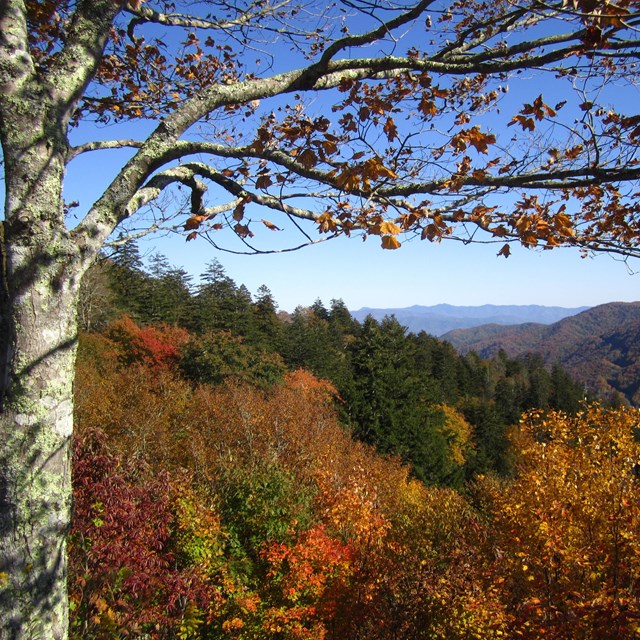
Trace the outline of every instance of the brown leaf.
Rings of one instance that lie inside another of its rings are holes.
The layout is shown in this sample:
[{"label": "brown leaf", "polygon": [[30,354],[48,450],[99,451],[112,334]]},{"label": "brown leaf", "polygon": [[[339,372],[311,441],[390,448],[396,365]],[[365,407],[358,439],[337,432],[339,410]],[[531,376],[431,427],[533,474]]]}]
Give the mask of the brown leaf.
[{"label": "brown leaf", "polygon": [[316,154],[313,150],[309,149],[305,149],[297,158],[298,162],[306,169],[310,169],[314,167],[318,162],[318,158]]},{"label": "brown leaf", "polygon": [[238,223],[234,226],[234,230],[236,234],[242,238],[248,237],[252,237],[255,235],[249,229],[248,225],[242,225]]},{"label": "brown leaf", "polygon": [[244,203],[239,203],[235,208],[233,214],[233,219],[239,222],[243,219],[244,215],[244,210],[245,206]]},{"label": "brown leaf", "polygon": [[274,224],[269,221],[262,219],[261,222],[269,229],[273,231],[277,231],[282,230]]},{"label": "brown leaf", "polygon": [[389,117],[386,122],[383,128],[386,134],[389,141],[390,142],[398,138],[397,128],[393,119],[393,118]]},{"label": "brown leaf", "polygon": [[382,236],[381,241],[381,245],[383,249],[394,250],[400,248],[401,244],[395,236]]},{"label": "brown leaf", "polygon": [[501,255],[505,257],[506,258],[508,258],[511,252],[509,244],[505,244],[500,250],[497,255]]},{"label": "brown leaf", "polygon": [[199,227],[204,220],[206,220],[206,216],[200,215],[194,215],[187,220],[184,225],[184,230],[187,231],[199,228]]}]

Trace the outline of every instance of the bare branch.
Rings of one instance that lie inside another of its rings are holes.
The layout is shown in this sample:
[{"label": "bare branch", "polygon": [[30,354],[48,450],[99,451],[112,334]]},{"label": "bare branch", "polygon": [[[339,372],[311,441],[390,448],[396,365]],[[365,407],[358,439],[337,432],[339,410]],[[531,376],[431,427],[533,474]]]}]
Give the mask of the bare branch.
[{"label": "bare branch", "polygon": [[351,47],[359,47],[363,45],[369,44],[386,36],[396,29],[418,18],[433,2],[433,0],[421,0],[410,10],[388,21],[383,23],[377,28],[369,32],[358,35],[351,35],[337,40],[327,47],[317,65],[322,68],[325,68],[329,62],[337,53]]},{"label": "bare branch", "polygon": [[200,18],[194,15],[177,13],[162,13],[144,4],[137,3],[135,6],[130,3],[126,6],[126,10],[135,17],[130,23],[128,28],[130,37],[136,25],[144,23],[152,23],[172,27],[179,27],[191,29],[219,30],[223,31],[259,23],[259,21],[274,14],[292,4],[292,0],[283,0],[274,4],[257,2],[247,10],[238,13],[236,18],[229,20],[215,20],[207,18]]},{"label": "bare branch", "polygon": [[74,147],[70,147],[67,156],[67,161],[69,162],[78,156],[85,153],[94,151],[127,148],[141,148],[144,142],[131,139],[124,139],[122,140],[115,140],[95,141],[84,143]]}]

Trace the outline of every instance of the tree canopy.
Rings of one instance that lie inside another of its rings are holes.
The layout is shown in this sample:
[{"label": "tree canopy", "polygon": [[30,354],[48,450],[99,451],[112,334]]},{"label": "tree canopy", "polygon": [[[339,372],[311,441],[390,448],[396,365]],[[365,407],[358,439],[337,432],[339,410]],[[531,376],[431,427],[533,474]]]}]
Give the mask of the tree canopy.
[{"label": "tree canopy", "polygon": [[152,206],[153,227],[183,228],[189,240],[204,235],[214,246],[230,247],[221,230],[228,229],[242,241],[237,250],[251,252],[273,250],[259,231],[273,231],[308,220],[315,224],[300,227],[300,245],[340,234],[380,235],[383,248],[396,249],[405,234],[431,240],[496,241],[506,257],[510,240],[544,248],[565,245],[638,256],[636,187],[640,120],[619,97],[636,82],[638,2],[540,1],[445,2],[347,1],[332,4],[284,2],[206,2],[183,6],[162,2],[105,3],[27,2],[25,9],[4,16],[5,52],[24,52],[4,66],[5,110],[28,91],[56,92],[60,106],[55,116],[74,127],[88,121],[109,124],[146,120],[158,123],[147,138],[92,140],[63,149],[65,164],[83,154],[129,147],[136,152],[77,227],[76,236],[108,235],[113,226]]}]

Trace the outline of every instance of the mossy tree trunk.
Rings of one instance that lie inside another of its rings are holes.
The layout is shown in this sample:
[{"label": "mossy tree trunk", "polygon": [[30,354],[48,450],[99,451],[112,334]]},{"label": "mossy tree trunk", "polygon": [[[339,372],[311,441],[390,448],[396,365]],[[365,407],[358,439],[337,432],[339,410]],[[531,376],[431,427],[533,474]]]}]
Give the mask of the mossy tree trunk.
[{"label": "mossy tree trunk", "polygon": [[32,639],[57,640],[67,638],[68,608],[66,585],[66,538],[71,516],[71,442],[73,419],[73,384],[77,329],[76,310],[80,278],[96,251],[79,243],[66,227],[62,189],[66,150],[66,123],[61,120],[52,96],[36,82],[25,82],[4,96],[0,121],[5,165],[6,204],[0,251],[2,255],[2,283],[1,312],[2,334],[0,407],[0,639],[4,640]]},{"label": "mossy tree trunk", "polygon": [[80,281],[113,225],[80,233],[67,228],[62,190],[65,168],[70,155],[67,134],[69,119],[100,61],[112,19],[120,6],[110,0],[79,0],[74,20],[69,25],[65,47],[47,69],[40,68],[30,54],[26,6],[22,0],[0,1],[0,129],[5,175],[5,201],[4,222],[0,224],[0,594],[0,640],[63,640],[68,635],[68,617],[66,540],[71,520],[71,443],[73,423],[73,386],[77,331],[76,311]]},{"label": "mossy tree trunk", "polygon": [[[0,637],[4,639],[39,638],[55,640],[66,638],[68,613],[66,590],[66,537],[71,515],[71,441],[73,418],[72,388],[76,335],[75,303],[77,288],[74,280],[58,273],[54,263],[37,269],[35,273],[16,277],[16,268],[8,268],[9,288],[4,307],[3,402],[0,417],[0,584]],[[31,247],[34,253],[41,253],[40,249]]]},{"label": "mossy tree trunk", "polygon": [[[7,201],[2,238],[2,349],[0,435],[0,639],[41,638],[51,640],[67,638],[68,606],[66,591],[66,537],[71,515],[71,442],[73,419],[72,390],[77,330],[76,309],[79,283],[89,255],[84,255],[65,227],[62,196],[63,154],[56,148],[54,135],[44,142],[24,137],[21,142],[14,134],[11,154],[5,152]],[[26,130],[33,136],[33,128]]]}]

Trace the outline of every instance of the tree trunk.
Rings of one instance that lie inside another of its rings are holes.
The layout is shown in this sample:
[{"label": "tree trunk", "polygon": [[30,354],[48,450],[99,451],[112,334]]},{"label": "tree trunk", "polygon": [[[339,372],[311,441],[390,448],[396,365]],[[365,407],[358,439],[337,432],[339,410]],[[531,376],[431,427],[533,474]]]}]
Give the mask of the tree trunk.
[{"label": "tree trunk", "polygon": [[68,617],[66,540],[71,518],[71,443],[73,420],[73,384],[77,330],[76,309],[80,279],[94,252],[81,246],[64,225],[62,186],[64,171],[64,143],[52,144],[43,127],[10,129],[22,133],[24,140],[15,133],[13,146],[2,140],[5,148],[6,206],[0,241],[1,274],[0,295],[0,640],[61,640],[68,637]]},{"label": "tree trunk", "polygon": [[0,417],[0,632],[1,640],[27,639],[59,640],[67,637],[68,605],[66,586],[66,539],[71,517],[71,443],[73,419],[72,385],[76,347],[76,318],[77,282],[66,274],[63,263],[43,260],[43,247],[16,247],[5,241],[7,286],[3,302],[4,345],[3,364],[4,395]]}]

